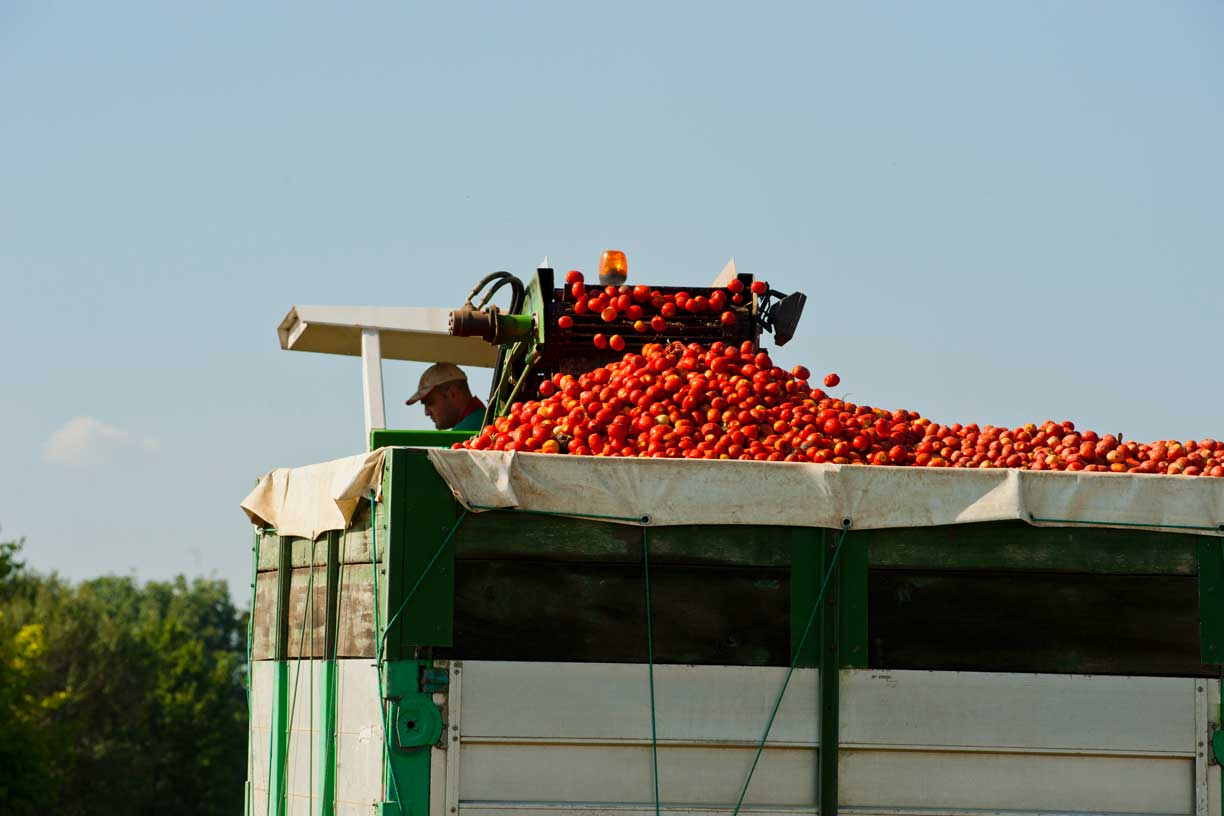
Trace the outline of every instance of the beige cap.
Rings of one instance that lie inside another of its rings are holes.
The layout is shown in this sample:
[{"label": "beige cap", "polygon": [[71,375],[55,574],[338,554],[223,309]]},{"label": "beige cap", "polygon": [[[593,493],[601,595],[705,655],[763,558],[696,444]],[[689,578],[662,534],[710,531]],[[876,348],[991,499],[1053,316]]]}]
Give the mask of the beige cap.
[{"label": "beige cap", "polygon": [[420,401],[435,387],[452,382],[467,382],[467,375],[457,366],[450,363],[438,363],[429,367],[421,376],[418,389],[406,402],[407,406]]}]

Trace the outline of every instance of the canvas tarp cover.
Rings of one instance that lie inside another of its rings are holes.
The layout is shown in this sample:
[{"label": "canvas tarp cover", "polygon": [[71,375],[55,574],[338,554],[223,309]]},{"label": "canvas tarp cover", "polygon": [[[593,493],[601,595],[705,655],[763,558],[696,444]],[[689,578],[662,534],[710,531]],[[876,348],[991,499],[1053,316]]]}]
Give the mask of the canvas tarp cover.
[{"label": "canvas tarp cover", "polygon": [[468,510],[515,509],[626,521],[646,517],[651,525],[776,525],[837,528],[848,518],[855,529],[915,527],[1020,519],[1038,525],[1136,526],[1201,534],[1224,533],[1224,478],[1029,471],[1010,469],[943,469],[770,462],[611,458],[445,449],[430,449],[428,455],[457,498]]},{"label": "canvas tarp cover", "polygon": [[325,532],[347,528],[361,502],[373,493],[380,495],[386,448],[373,452],[296,468],[278,468],[262,477],[253,491],[242,501],[241,506],[255,526],[275,528],[279,535],[314,539]]}]

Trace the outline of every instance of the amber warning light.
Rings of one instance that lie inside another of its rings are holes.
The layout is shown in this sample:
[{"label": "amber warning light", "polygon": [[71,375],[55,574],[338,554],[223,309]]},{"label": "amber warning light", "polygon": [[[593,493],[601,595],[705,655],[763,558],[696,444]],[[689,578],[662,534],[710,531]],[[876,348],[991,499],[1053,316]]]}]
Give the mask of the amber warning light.
[{"label": "amber warning light", "polygon": [[599,269],[599,278],[602,285],[611,285],[618,286],[624,284],[627,278],[627,272],[628,268],[626,256],[622,251],[614,250],[607,250],[602,254]]}]

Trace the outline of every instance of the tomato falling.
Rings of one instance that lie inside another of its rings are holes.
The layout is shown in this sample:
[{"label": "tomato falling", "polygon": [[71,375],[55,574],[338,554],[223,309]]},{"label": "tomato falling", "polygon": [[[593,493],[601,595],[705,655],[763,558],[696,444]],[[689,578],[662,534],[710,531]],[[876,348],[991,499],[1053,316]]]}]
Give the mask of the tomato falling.
[{"label": "tomato falling", "polygon": [[[799,365],[787,373],[748,340],[741,345],[649,344],[620,360],[581,375],[558,374],[540,384],[539,399],[512,404],[510,411],[457,448],[626,457],[727,459],[867,465],[1048,470],[1224,477],[1224,443],[1213,439],[1139,443],[1076,428],[1072,422],[1030,423],[1017,428],[937,423],[913,411],[883,409],[842,401],[808,385],[808,369]],[[595,344],[623,350],[623,337],[596,335]]]}]

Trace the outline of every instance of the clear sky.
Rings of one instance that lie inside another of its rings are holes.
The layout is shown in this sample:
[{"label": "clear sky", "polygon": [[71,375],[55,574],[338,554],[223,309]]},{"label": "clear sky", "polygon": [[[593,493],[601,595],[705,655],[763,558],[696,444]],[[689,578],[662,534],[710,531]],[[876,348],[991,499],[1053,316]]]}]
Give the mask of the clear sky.
[{"label": "clear sky", "polygon": [[[458,305],[477,277],[502,267],[527,276],[546,253],[557,267],[592,270],[602,249],[623,248],[637,282],[702,285],[733,256],[739,269],[810,296],[804,322],[779,359],[842,374],[842,393],[874,406],[915,408],[936,420],[1012,424],[1055,418],[1140,439],[1224,436],[1224,47],[1224,5],[1204,3],[375,3],[9,3],[0,4],[0,524],[3,536],[26,536],[30,563],[79,579],[108,571],[148,578],[216,574],[246,598],[251,533],[237,504],[263,471],[357,453],[362,436],[357,359],[280,352],[274,328],[292,304]],[[402,405],[422,366],[386,363],[389,425],[426,428],[420,409]]]}]

